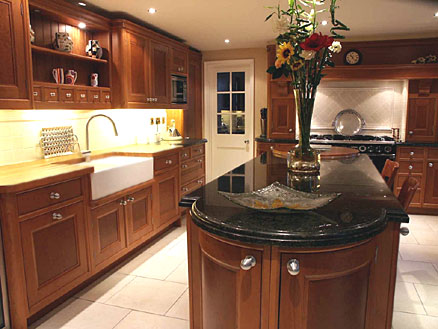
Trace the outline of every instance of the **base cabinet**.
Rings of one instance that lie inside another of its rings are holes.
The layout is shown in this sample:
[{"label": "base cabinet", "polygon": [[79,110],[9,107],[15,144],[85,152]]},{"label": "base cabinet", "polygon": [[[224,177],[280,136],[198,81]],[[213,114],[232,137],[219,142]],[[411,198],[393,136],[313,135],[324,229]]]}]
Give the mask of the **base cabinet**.
[{"label": "base cabinet", "polygon": [[135,242],[145,236],[153,230],[152,217],[152,187],[147,188],[139,191],[132,194],[127,197],[126,201],[128,202],[126,210],[127,214],[126,222],[127,242],[129,247]]},{"label": "base cabinet", "polygon": [[31,309],[46,298],[60,289],[72,284],[77,279],[89,271],[87,258],[84,208],[84,204],[82,202],[64,207],[24,221],[20,223],[26,282],[29,308]]},{"label": "base cabinet", "polygon": [[157,191],[157,195],[158,197],[156,201],[158,214],[157,216],[154,216],[155,221],[154,224],[154,228],[157,228],[163,225],[172,220],[179,215],[179,175],[179,171],[177,167],[176,168],[167,172],[156,177]]},{"label": "base cabinet", "polygon": [[289,329],[391,329],[391,324],[400,223],[390,223],[385,231],[374,238],[345,246],[331,247],[286,248],[282,247],[253,245],[225,239],[201,230],[189,217],[188,224],[190,318],[191,329],[266,329],[270,328]]}]

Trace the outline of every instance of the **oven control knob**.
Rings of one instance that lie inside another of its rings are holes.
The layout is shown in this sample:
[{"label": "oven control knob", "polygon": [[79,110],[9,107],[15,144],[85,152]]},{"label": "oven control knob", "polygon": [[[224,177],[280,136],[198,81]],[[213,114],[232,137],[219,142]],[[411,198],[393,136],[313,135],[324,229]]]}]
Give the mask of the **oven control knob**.
[{"label": "oven control knob", "polygon": [[375,152],[378,153],[382,153],[382,146],[376,146],[375,148]]},{"label": "oven control knob", "polygon": [[392,147],[390,146],[385,146],[384,150],[386,154],[387,153],[392,153]]},{"label": "oven control knob", "polygon": [[374,151],[374,146],[371,146],[371,145],[367,147],[367,151],[370,153],[373,153]]},{"label": "oven control knob", "polygon": [[366,152],[367,149],[366,146],[362,145],[360,146],[358,147],[360,148],[358,148],[361,153]]}]

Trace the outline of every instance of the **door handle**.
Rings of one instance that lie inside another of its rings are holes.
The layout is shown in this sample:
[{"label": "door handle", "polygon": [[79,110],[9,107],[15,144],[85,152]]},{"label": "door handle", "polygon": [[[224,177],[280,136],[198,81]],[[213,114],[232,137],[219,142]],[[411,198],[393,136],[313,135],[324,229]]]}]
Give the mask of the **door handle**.
[{"label": "door handle", "polygon": [[244,142],[245,144],[249,144],[249,140],[245,140]]}]

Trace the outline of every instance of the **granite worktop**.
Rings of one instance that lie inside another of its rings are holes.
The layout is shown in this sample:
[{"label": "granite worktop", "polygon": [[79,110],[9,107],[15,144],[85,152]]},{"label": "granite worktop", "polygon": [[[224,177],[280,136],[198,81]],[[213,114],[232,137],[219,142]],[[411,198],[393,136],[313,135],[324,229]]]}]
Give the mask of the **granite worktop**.
[{"label": "granite worktop", "polygon": [[388,221],[408,222],[409,218],[368,157],[364,155],[347,159],[322,161],[319,193],[342,193],[339,197],[327,205],[314,211],[290,212],[286,214],[269,213],[248,209],[233,203],[218,193],[220,191],[240,193],[253,191],[267,186],[276,181],[286,185],[288,180],[288,173],[285,160],[265,154],[248,162],[228,173],[214,180],[192,194],[182,199],[180,206],[191,206],[192,219],[199,227],[213,234],[233,240],[264,245],[275,245],[292,247],[327,246],[341,245],[360,241],[375,236],[386,228]]},{"label": "granite worktop", "polygon": [[[68,179],[91,173],[94,171],[93,165],[86,166],[81,162],[83,158],[81,154],[71,154],[73,155],[62,156],[54,158],[38,160],[8,165],[0,166],[0,193],[14,192],[39,185],[49,184],[61,179]],[[206,139],[185,139],[180,141],[169,142],[163,141],[159,143],[147,144],[137,144],[92,151],[90,155],[92,159],[97,158],[111,156],[133,156],[152,157],[166,154],[185,147],[206,143]]]},{"label": "granite worktop", "polygon": [[430,142],[417,142],[399,141],[401,142],[396,142],[396,145],[399,146],[420,147],[438,147],[438,143]]}]

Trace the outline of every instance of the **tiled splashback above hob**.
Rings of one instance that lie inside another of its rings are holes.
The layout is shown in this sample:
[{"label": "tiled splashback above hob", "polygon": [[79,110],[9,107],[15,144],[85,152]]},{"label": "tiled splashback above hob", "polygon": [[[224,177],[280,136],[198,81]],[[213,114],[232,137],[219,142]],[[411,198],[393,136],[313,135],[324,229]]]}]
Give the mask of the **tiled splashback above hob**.
[{"label": "tiled splashback above hob", "polygon": [[322,82],[318,89],[315,105],[312,123],[312,131],[315,133],[334,133],[332,123],[339,112],[345,109],[353,109],[360,113],[366,123],[366,125],[362,133],[374,135],[391,135],[391,128],[400,128],[401,136],[404,136],[405,125],[407,106],[407,81],[345,81],[335,82]]}]

